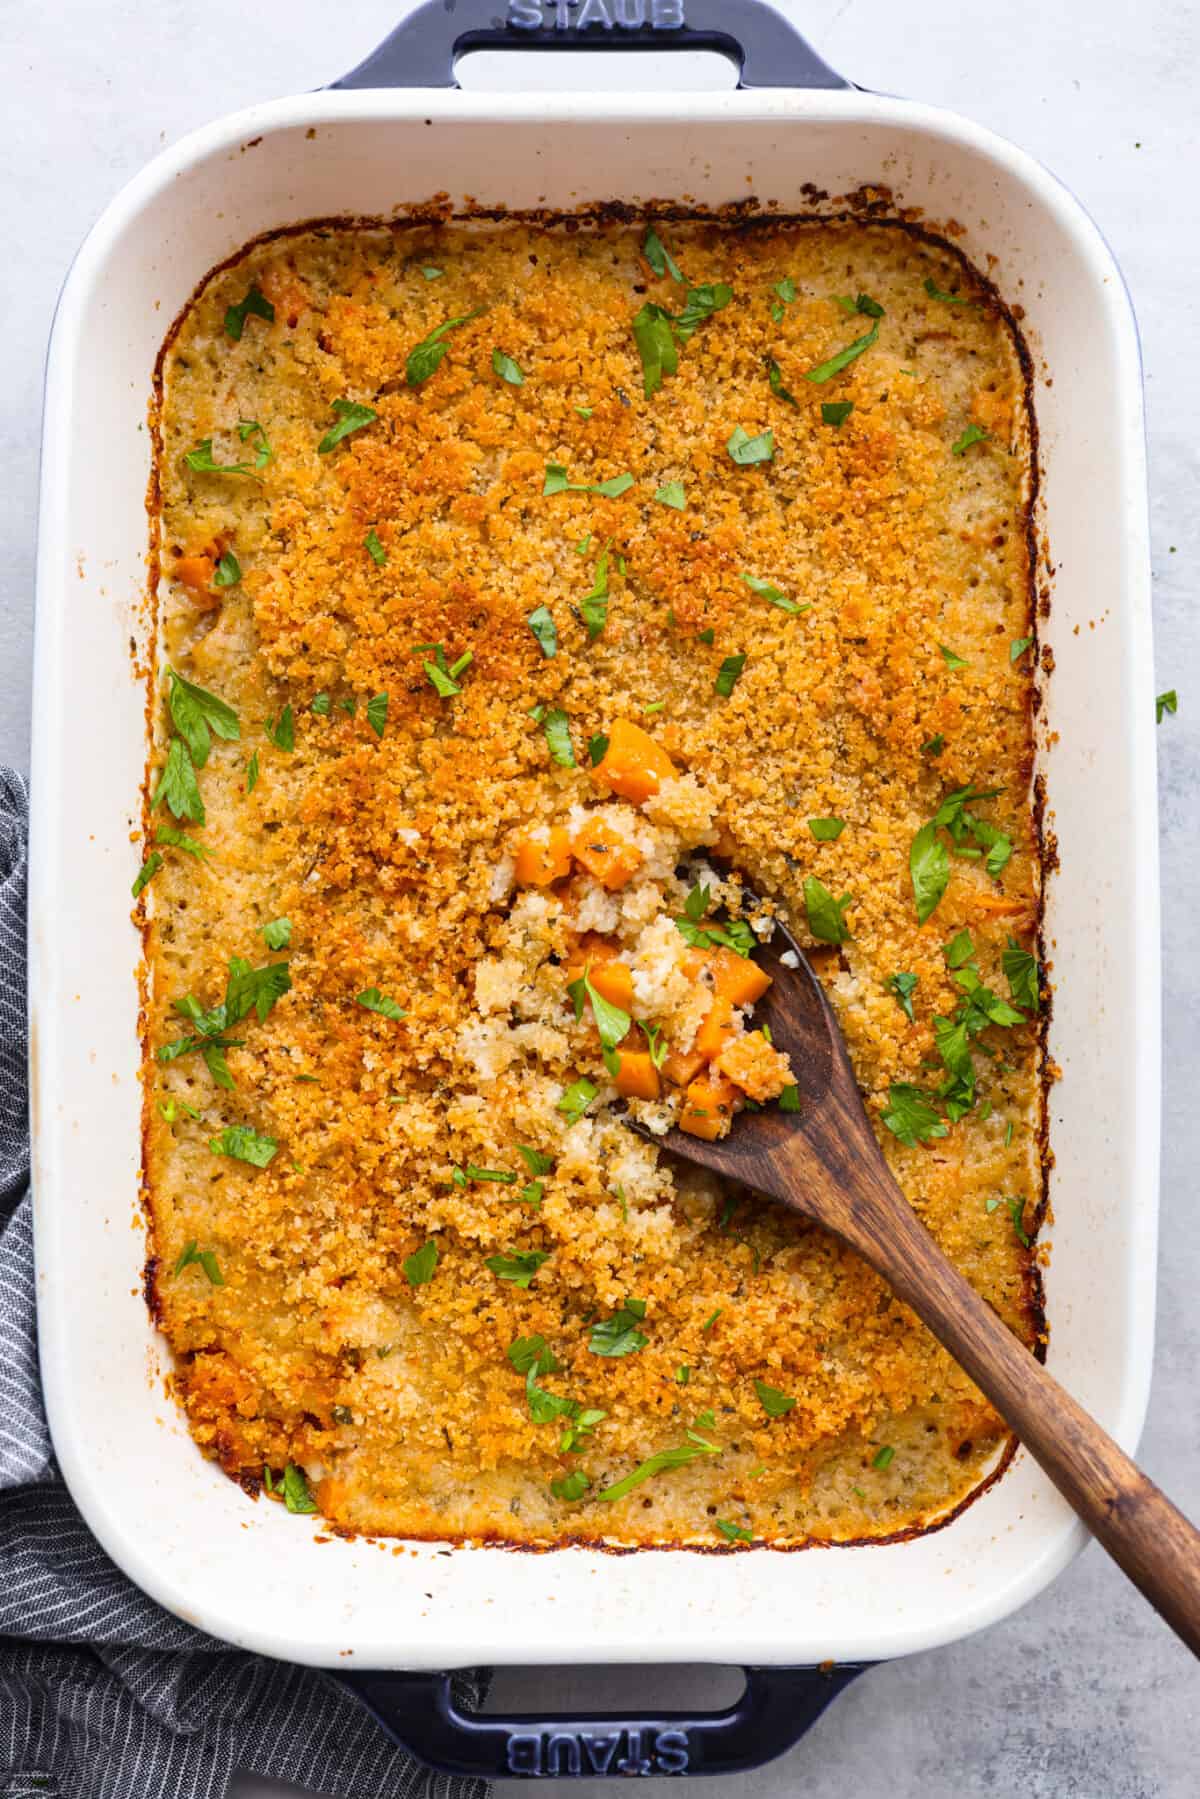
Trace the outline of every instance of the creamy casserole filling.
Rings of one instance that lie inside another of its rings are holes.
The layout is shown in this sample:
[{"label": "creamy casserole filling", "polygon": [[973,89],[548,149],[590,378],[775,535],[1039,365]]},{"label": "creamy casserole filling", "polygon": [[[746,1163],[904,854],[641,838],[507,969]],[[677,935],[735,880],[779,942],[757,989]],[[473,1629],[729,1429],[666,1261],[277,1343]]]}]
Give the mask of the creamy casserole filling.
[{"label": "creamy casserole filling", "polygon": [[1001,1420],[902,1303],[835,1238],[663,1156],[623,1121],[734,1131],[740,1105],[790,1105],[789,1070],[757,1023],[753,944],[784,914],[824,980],[885,1153],[909,1200],[953,1260],[1025,1342],[1038,1330],[1030,1241],[1040,1200],[1039,835],[1031,799],[1033,638],[1028,512],[1032,436],[1015,329],[989,290],[944,242],[876,222],[561,222],[311,229],[254,245],[200,288],[164,350],[160,418],[158,663],[140,903],[146,922],[146,1192],[152,1235],[150,1290],[196,1442],[242,1483],[347,1529],[421,1536],[727,1546],[887,1536],[941,1519],[979,1486],[1006,1441]]}]

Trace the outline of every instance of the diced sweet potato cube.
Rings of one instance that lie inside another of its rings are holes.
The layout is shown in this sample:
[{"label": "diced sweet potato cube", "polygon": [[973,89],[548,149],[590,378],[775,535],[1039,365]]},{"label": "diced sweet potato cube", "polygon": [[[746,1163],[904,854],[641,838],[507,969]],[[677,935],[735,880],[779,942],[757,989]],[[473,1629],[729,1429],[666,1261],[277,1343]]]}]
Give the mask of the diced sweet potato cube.
[{"label": "diced sweet potato cube", "polygon": [[771,984],[771,978],[754,962],[722,946],[711,954],[716,995],[729,999],[734,1006],[752,1005],[765,993]]},{"label": "diced sweet potato cube", "polygon": [[649,1052],[621,1050],[617,1052],[619,1067],[614,1081],[618,1092],[622,1097],[655,1100],[659,1098],[661,1089],[659,1075]]},{"label": "diced sweet potato cube", "polygon": [[591,772],[598,784],[639,805],[657,793],[663,781],[674,777],[676,769],[668,754],[640,727],[625,719],[618,719],[610,726],[608,746],[601,761]]},{"label": "diced sweet potato cube", "polygon": [[711,963],[711,952],[693,947],[688,947],[681,959],[680,965],[685,976],[692,981],[697,981],[706,967]]},{"label": "diced sweet potato cube", "polygon": [[207,595],[215,570],[215,563],[210,556],[201,554],[180,557],[173,566],[173,578],[198,594]]},{"label": "diced sweet potato cube", "polygon": [[736,1090],[732,1084],[723,1077],[710,1073],[691,1082],[687,1090],[679,1121],[679,1128],[689,1134],[712,1141],[726,1134],[732,1121]]},{"label": "diced sweet potato cube", "polygon": [[727,1045],[714,1065],[751,1098],[760,1104],[776,1098],[794,1079],[788,1059],[768,1043],[760,1031],[746,1032]]},{"label": "diced sweet potato cube", "polygon": [[734,1034],[732,1018],[733,1007],[730,999],[725,996],[716,996],[697,1034],[694,1047],[705,1061],[712,1061],[720,1055]]},{"label": "diced sweet potato cube", "polygon": [[678,1086],[686,1087],[705,1066],[705,1057],[694,1048],[687,1052],[669,1051],[663,1063],[663,1072],[669,1081]]},{"label": "diced sweet potato cube", "polygon": [[582,827],[576,834],[571,846],[576,858],[591,875],[610,891],[624,886],[636,871],[643,859],[640,851],[609,825],[598,820]]},{"label": "diced sweet potato cube", "polygon": [[571,867],[570,842],[566,828],[553,826],[544,838],[526,838],[518,847],[515,859],[515,879],[519,885],[544,887],[568,875]]},{"label": "diced sweet potato cube", "polygon": [[605,1000],[627,1012],[632,1012],[633,1000],[632,972],[626,964],[617,959],[617,948],[610,941],[590,933],[581,943],[567,967],[568,984],[577,980],[587,972],[591,985]]}]

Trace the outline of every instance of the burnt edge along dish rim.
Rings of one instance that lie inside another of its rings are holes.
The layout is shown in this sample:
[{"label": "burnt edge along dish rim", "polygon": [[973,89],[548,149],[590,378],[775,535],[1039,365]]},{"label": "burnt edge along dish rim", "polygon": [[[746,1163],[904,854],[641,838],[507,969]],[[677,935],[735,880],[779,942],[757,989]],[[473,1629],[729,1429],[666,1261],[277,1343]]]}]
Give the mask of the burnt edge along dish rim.
[{"label": "burnt edge along dish rim", "polygon": [[[1029,472],[1020,510],[1025,554],[1025,585],[1035,658],[1031,679],[1029,755],[1036,764],[1036,732],[1045,686],[1040,624],[1050,614],[1050,566],[1039,545],[1041,474],[1033,360],[1016,310],[952,239],[956,226],[921,223],[917,209],[900,208],[886,185],[867,184],[836,198],[810,184],[805,191],[813,211],[783,210],[750,197],[716,207],[655,200],[590,202],[573,209],[456,205],[448,194],[396,207],[390,215],[328,214],[257,233],[202,275],[172,321],[156,356],[147,416],[153,454],[145,501],[150,524],[145,613],[150,628],[144,651],[147,751],[154,746],[157,687],[163,445],[162,422],[165,364],[187,316],[211,283],[255,249],[312,234],[360,231],[388,235],[446,225],[479,223],[576,230],[657,221],[709,225],[740,236],[791,226],[823,227],[854,224],[893,229],[954,259],[1003,323],[1017,356]],[[580,1547],[615,1556],[673,1551],[722,1556],[766,1550],[776,1553],[881,1547],[925,1537],[948,1527],[1004,1476],[1020,1445],[1010,1432],[995,1466],[952,1507],[931,1519],[881,1535],[836,1539],[809,1536],[784,1542],[716,1543],[667,1540],[650,1544],[615,1543],[586,1532],[568,1532],[549,1542],[522,1542],[487,1532],[456,1535],[411,1530],[400,1537],[325,1522],[330,1536],[339,1540],[435,1542],[539,1555]],[[1054,1158],[1049,1143],[1049,1094],[1057,1078],[1047,1051],[1053,994],[1045,991],[1037,1018],[1038,1092],[1037,1148],[1040,1179],[1030,1244],[1022,1271],[1022,1307],[1032,1334],[1032,1354],[1046,1362],[1048,1330],[1038,1236],[1049,1211],[1049,1177]],[[1039,970],[1048,970],[1044,930],[1046,878],[1057,868],[1056,840],[1047,825],[1046,779],[1031,766],[1029,791],[1032,834],[1038,857],[1035,936]],[[141,896],[131,914],[143,940],[139,969],[139,1035],[144,1061],[149,1049],[149,916]],[[139,1195],[148,1244],[153,1242],[147,1178],[151,1094],[143,1083]],[[161,1326],[157,1285],[163,1263],[151,1248],[143,1267],[142,1293],[156,1328]],[[148,756],[142,787],[142,835],[149,842],[151,773]],[[264,1490],[261,1477],[223,1471],[254,1500]]]}]

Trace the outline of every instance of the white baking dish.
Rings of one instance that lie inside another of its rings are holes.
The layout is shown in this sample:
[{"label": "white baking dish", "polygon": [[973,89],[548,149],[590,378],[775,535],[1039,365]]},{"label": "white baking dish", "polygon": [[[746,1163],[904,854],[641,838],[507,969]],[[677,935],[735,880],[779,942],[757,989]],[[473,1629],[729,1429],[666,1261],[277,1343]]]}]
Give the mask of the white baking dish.
[{"label": "white baking dish", "polygon": [[1057,665],[1044,693],[1040,763],[1062,866],[1049,885],[1045,930],[1056,992],[1049,1048],[1063,1075],[1051,1093],[1053,1257],[1046,1279],[1051,1369],[1128,1451],[1135,1446],[1146,1402],[1152,1348],[1159,1098],[1158,897],[1147,526],[1139,354],[1129,300],[1109,250],[1073,197],[1020,150],[944,111],[854,91],[790,89],[676,96],[470,94],[457,91],[330,91],[255,107],[196,132],[157,158],[109,207],[77,257],[55,321],[48,374],[38,570],[31,923],[34,1166],[42,1362],[56,1454],[77,1503],[111,1556],[160,1603],[222,1638],[277,1656],[332,1667],[442,1669],[479,1662],[699,1660],[802,1664],[895,1657],[952,1640],[1004,1616],[1042,1589],[1080,1548],[1084,1534],[1037,1465],[1023,1452],[993,1488],[942,1531],[886,1547],[703,1557],[684,1551],[615,1556],[580,1548],[545,1554],[416,1544],[395,1555],[364,1543],[312,1543],[318,1523],[252,1501],[199,1454],[162,1389],[164,1351],[138,1294],[145,1247],[139,1216],[138,936],[128,918],[145,742],[144,688],[130,649],[145,642],[147,399],[164,331],[203,274],[260,231],[329,214],[379,215],[442,192],[512,208],[686,197],[704,205],[757,196],[786,210],[810,211],[812,186],[836,196],[881,181],[931,223],[958,221],[962,248],[1021,309],[1034,357],[1053,606],[1040,631]]}]

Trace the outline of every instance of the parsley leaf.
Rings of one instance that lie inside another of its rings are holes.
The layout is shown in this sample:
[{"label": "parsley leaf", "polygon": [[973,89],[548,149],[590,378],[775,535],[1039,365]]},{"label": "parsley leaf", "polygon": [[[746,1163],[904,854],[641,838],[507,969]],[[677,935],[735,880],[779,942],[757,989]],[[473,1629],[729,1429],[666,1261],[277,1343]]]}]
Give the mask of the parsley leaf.
[{"label": "parsley leaf", "polygon": [[821,413],[823,422],[834,427],[840,427],[854,410],[854,403],[849,401],[842,402],[826,402],[821,404]]},{"label": "parsley leaf", "polygon": [[698,327],[716,311],[721,310],[729,304],[733,297],[732,289],[722,282],[688,289],[683,309],[675,318],[675,330],[680,343],[686,343]]},{"label": "parsley leaf", "polygon": [[585,492],[613,498],[619,497],[635,484],[631,473],[624,473],[599,483],[576,483],[569,480],[565,466],[557,463],[546,463],[543,491],[543,497],[566,491]]},{"label": "parsley leaf", "polygon": [[921,827],[915,835],[910,848],[909,865],[918,921],[923,924],[932,914],[948,886],[950,871],[949,855],[938,835],[936,821],[930,821]]},{"label": "parsley leaf", "polygon": [[603,1049],[613,1051],[630,1031],[632,1022],[630,1015],[600,994],[589,980],[590,964],[581,978],[570,983],[567,989],[574,1003],[576,1020],[581,1019],[585,999],[591,1002],[593,1014]]},{"label": "parsley leaf", "polygon": [[636,1327],[645,1318],[646,1302],[628,1297],[610,1319],[596,1321],[592,1326],[588,1347],[593,1354],[608,1358],[621,1358],[645,1348],[650,1339]]},{"label": "parsley leaf", "polygon": [[1010,645],[1010,663],[1014,664],[1032,647],[1034,640],[1032,636],[1025,636],[1012,641]]},{"label": "parsley leaf", "polygon": [[968,667],[970,663],[945,645],[938,645],[940,652],[949,670],[956,671]]},{"label": "parsley leaf", "polygon": [[587,1475],[581,1469],[574,1469],[564,1476],[553,1478],[550,1483],[550,1489],[553,1496],[568,1503],[578,1501],[588,1489],[591,1483]]},{"label": "parsley leaf", "polygon": [[550,754],[554,761],[561,766],[570,768],[576,766],[568,716],[564,710],[553,708],[546,712],[542,721],[543,731]]},{"label": "parsley leaf", "polygon": [[363,541],[363,546],[367,551],[374,563],[380,567],[386,566],[388,559],[387,552],[379,539],[374,524],[369,529]]},{"label": "parsley leaf", "polygon": [[748,657],[745,653],[729,655],[723,660],[714,682],[715,692],[724,697],[729,697],[742,674]]},{"label": "parsley leaf", "polygon": [[318,444],[318,455],[328,454],[346,437],[362,429],[377,419],[378,413],[371,407],[344,399],[337,399],[331,402],[331,408],[338,420],[328,431]]},{"label": "parsley leaf", "polygon": [[837,841],[844,829],[846,821],[835,817],[818,817],[808,819],[809,829],[814,839],[823,842]]},{"label": "parsley leaf", "polygon": [[665,309],[653,302],[646,302],[633,318],[631,327],[642,365],[644,396],[649,400],[660,387],[665,374],[676,374],[678,367],[678,350],[671,316]]},{"label": "parsley leaf", "polygon": [[406,1012],[396,1001],[383,995],[377,987],[373,986],[356,995],[355,1003],[364,1009],[385,1017],[394,1022],[398,1022],[405,1018]]},{"label": "parsley leaf", "polygon": [[674,481],[665,484],[656,491],[653,497],[655,501],[673,509],[683,511],[686,506],[686,494],[682,482]]},{"label": "parsley leaf", "polygon": [[331,695],[327,692],[321,692],[314,696],[310,704],[310,709],[315,715],[326,717],[330,715],[331,709]]},{"label": "parsley leaf", "polygon": [[479,307],[468,313],[445,321],[434,329],[409,352],[406,361],[406,382],[411,387],[418,386],[431,377],[448,351],[447,333],[459,328],[482,314],[485,308]]},{"label": "parsley leaf", "polygon": [[239,341],[242,337],[246,318],[251,315],[273,323],[275,316],[274,307],[253,281],[241,302],[228,306],[224,319],[224,333],[233,341]]},{"label": "parsley leaf", "polygon": [[131,891],[131,897],[137,899],[150,881],[163,865],[163,857],[158,851],[152,851],[147,857],[132,884]]},{"label": "parsley leaf", "polygon": [[439,1254],[436,1243],[430,1240],[407,1257],[402,1264],[403,1271],[410,1287],[431,1283],[439,1261]]},{"label": "parsley leaf", "polygon": [[678,284],[684,283],[685,277],[658,235],[652,225],[647,230],[643,246],[643,253],[647,262],[654,273],[661,278],[669,274],[672,280]]},{"label": "parsley leaf", "polygon": [[1013,1228],[1019,1240],[1025,1248],[1031,1248],[1032,1240],[1024,1228],[1024,1201],[1022,1197],[1014,1196],[1005,1198],[1004,1203],[1009,1213]]},{"label": "parsley leaf", "polygon": [[318,1508],[309,1488],[305,1475],[299,1467],[289,1462],[285,1468],[282,1488],[285,1507],[290,1514],[311,1514],[316,1512]]},{"label": "parsley leaf", "polygon": [[939,733],[925,741],[921,746],[921,753],[935,759],[942,754],[945,746],[945,736]]},{"label": "parsley leaf", "polygon": [[1039,990],[1040,973],[1036,956],[1022,948],[1014,937],[1010,936],[1001,957],[1002,969],[1008,981],[1013,1000],[1032,1014],[1039,1012],[1040,994]]},{"label": "parsley leaf", "polygon": [[862,314],[877,319],[884,316],[884,309],[881,304],[861,291],[856,297],[837,295],[833,297],[843,312],[851,315]]},{"label": "parsley leaf", "polygon": [[910,1022],[915,1022],[912,1000],[912,996],[918,984],[918,977],[912,973],[900,971],[887,978],[884,983],[885,989],[892,994]]},{"label": "parsley leaf", "polygon": [[226,549],[221,555],[212,578],[212,586],[220,588],[227,588],[239,584],[242,578],[242,571],[234,551]]},{"label": "parsley leaf", "polygon": [[800,604],[788,598],[773,583],[742,572],[739,578],[757,595],[788,614],[798,614],[811,609],[811,603]]},{"label": "parsley leaf", "polygon": [[[221,464],[215,461],[212,450],[212,440],[211,436],[200,441],[199,444],[185,454],[184,461],[189,468],[197,472],[207,472],[255,476],[257,467],[262,465],[260,460],[256,465],[240,462]],[[262,457],[261,449],[258,456]]]},{"label": "parsley leaf", "polygon": [[175,728],[186,743],[194,768],[199,769],[206,765],[211,746],[211,733],[226,741],[237,741],[240,737],[240,726],[237,713],[223,700],[182,677],[172,668],[168,668],[168,708]]},{"label": "parsley leaf", "polygon": [[952,454],[961,456],[973,444],[989,439],[990,433],[975,423],[968,425],[961,435],[951,447]]},{"label": "parsley leaf", "polygon": [[262,1168],[267,1167],[277,1152],[278,1146],[277,1140],[268,1136],[258,1134],[247,1126],[231,1125],[210,1140],[209,1146],[212,1153],[229,1157]]},{"label": "parsley leaf", "polygon": [[580,1077],[566,1088],[556,1105],[556,1110],[562,1114],[569,1126],[574,1125],[584,1114],[596,1098],[598,1093],[596,1086],[585,1077]]},{"label": "parsley leaf", "polygon": [[943,953],[950,969],[959,969],[974,958],[976,951],[968,928],[962,928],[950,942],[943,947]]},{"label": "parsley leaf", "polygon": [[261,927],[261,933],[268,947],[272,950],[278,950],[289,946],[291,937],[291,924],[289,918],[281,917],[267,923]]},{"label": "parsley leaf", "polygon": [[1155,705],[1156,724],[1161,724],[1165,715],[1176,715],[1178,706],[1177,691],[1173,689],[1164,692],[1156,696]]},{"label": "parsley leaf", "polygon": [[491,365],[494,372],[504,381],[510,385],[517,386],[523,385],[525,376],[516,361],[497,347],[492,350]]},{"label": "parsley leaf", "polygon": [[837,900],[815,876],[807,876],[804,883],[804,896],[809,929],[818,941],[839,945],[848,940],[851,934],[845,922],[844,911],[851,902],[851,895],[847,894]]},{"label": "parsley leaf", "polygon": [[518,1152],[531,1175],[540,1176],[550,1173],[554,1166],[554,1159],[532,1147],[524,1145],[517,1145]]},{"label": "parsley leaf", "polygon": [[513,1251],[486,1258],[485,1265],[497,1278],[523,1289],[528,1289],[536,1273],[548,1258],[549,1252],[537,1250],[524,1251]]},{"label": "parsley leaf", "polygon": [[558,1371],[560,1364],[540,1333],[525,1337],[519,1337],[510,1344],[506,1352],[509,1361],[518,1373],[525,1374],[531,1369],[536,1373],[552,1373]]},{"label": "parsley leaf", "polygon": [[875,324],[868,333],[852,342],[823,363],[804,373],[803,378],[811,383],[824,383],[843,370],[877,341],[880,328]]},{"label": "parsley leaf", "polygon": [[443,277],[444,271],[432,265],[419,265],[422,277],[428,282],[434,281]]},{"label": "parsley leaf", "polygon": [[889,1090],[889,1105],[883,1116],[883,1122],[900,1141],[911,1147],[934,1138],[944,1138],[949,1128],[934,1107],[932,1096],[910,1083],[893,1083]]},{"label": "parsley leaf", "polygon": [[773,286],[773,291],[779,298],[771,307],[771,315],[774,322],[779,324],[784,319],[786,306],[794,303],[797,297],[797,289],[793,279],[786,276]]},{"label": "parsley leaf", "polygon": [[773,460],[774,454],[773,430],[769,429],[751,438],[739,424],[734,430],[727,443],[728,453],[736,465],[746,466]]},{"label": "parsley leaf", "polygon": [[608,581],[609,551],[606,546],[597,561],[592,590],[581,602],[580,613],[589,635],[589,640],[595,640],[603,631],[607,622],[609,591]]},{"label": "parsley leaf", "polygon": [[768,1416],[773,1419],[784,1416],[794,1408],[797,1402],[794,1397],[790,1397],[779,1390],[756,1378],[753,1382],[757,1396]]},{"label": "parsley leaf", "polygon": [[798,407],[798,403],[793,394],[784,386],[780,367],[776,359],[768,357],[767,362],[767,370],[769,386],[774,395],[794,407]]},{"label": "parsley leaf", "polygon": [[254,750],[247,764],[245,790],[247,794],[252,793],[257,783],[259,776],[259,762],[258,751]]},{"label": "parsley leaf", "polygon": [[191,1240],[183,1249],[174,1266],[173,1274],[177,1277],[188,1267],[194,1265],[201,1267],[212,1286],[223,1286],[225,1282],[215,1253],[211,1250],[198,1250],[196,1242]]},{"label": "parsley leaf", "polygon": [[553,615],[543,603],[527,616],[527,622],[545,658],[550,659],[557,654],[558,644],[557,629]]},{"label": "parsley leaf", "polygon": [[171,741],[166,759],[152,798],[152,808],[165,801],[174,818],[183,819],[202,825],[206,822],[206,814],[196,778],[194,766],[183,738],[175,737]]},{"label": "parsley leaf", "polygon": [[972,304],[969,297],[945,291],[939,288],[932,277],[927,277],[924,283],[924,290],[930,298],[941,303],[957,305],[968,305]]},{"label": "parsley leaf", "polygon": [[369,699],[366,708],[366,714],[369,725],[379,739],[383,739],[388,713],[389,695],[385,692],[374,695]]},{"label": "parsley leaf", "polygon": [[266,721],[264,729],[269,741],[278,749],[286,753],[293,753],[295,740],[293,707],[288,703],[282,710],[277,721],[273,719]]},{"label": "parsley leaf", "polygon": [[889,1466],[895,1455],[894,1446],[884,1445],[878,1449],[872,1460],[872,1467],[879,1470],[884,1470]]},{"label": "parsley leaf", "polygon": [[702,1456],[721,1453],[720,1446],[713,1444],[690,1429],[683,1444],[663,1450],[648,1458],[621,1479],[602,1490],[597,1496],[601,1501],[617,1501],[648,1479],[662,1472],[685,1465]]},{"label": "parsley leaf", "polygon": [[753,1531],[728,1520],[718,1518],[714,1521],[716,1527],[727,1540],[731,1542],[741,1541],[748,1542],[753,1542]]},{"label": "parsley leaf", "polygon": [[778,1097],[778,1104],[780,1111],[787,1113],[799,1113],[801,1109],[798,1084],[792,1083],[782,1089]]}]

